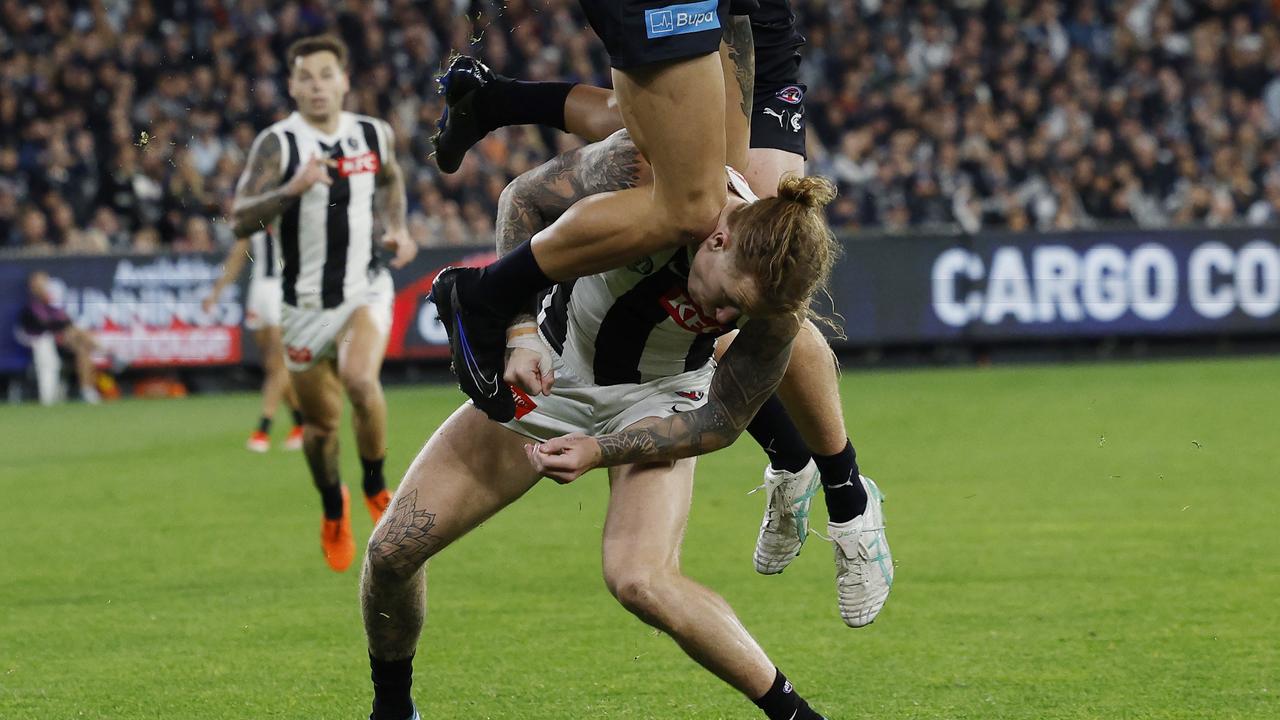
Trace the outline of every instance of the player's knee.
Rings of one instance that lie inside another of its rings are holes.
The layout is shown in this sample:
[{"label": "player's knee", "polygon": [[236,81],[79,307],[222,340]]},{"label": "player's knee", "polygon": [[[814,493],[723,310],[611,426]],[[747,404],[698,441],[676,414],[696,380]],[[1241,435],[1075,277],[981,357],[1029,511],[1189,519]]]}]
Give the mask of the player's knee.
[{"label": "player's knee", "polygon": [[338,419],[311,414],[304,414],[304,441],[317,443],[323,442],[336,435],[338,431]]},{"label": "player's knee", "polygon": [[623,607],[640,618],[650,622],[661,614],[664,594],[662,590],[664,585],[661,575],[645,568],[619,569],[612,572],[606,572],[606,584],[611,593]]},{"label": "player's knee", "polygon": [[394,582],[400,582],[410,578],[421,569],[432,553],[428,549],[416,547],[410,548],[402,544],[389,542],[383,533],[375,532],[367,544],[366,559],[369,576],[375,580]]},{"label": "player's knee", "polygon": [[375,400],[379,392],[378,380],[361,373],[342,374],[341,379],[345,390],[353,405],[360,407],[367,405]]},{"label": "player's knee", "polygon": [[696,187],[668,205],[667,220],[675,230],[686,236],[701,239],[711,234],[717,226],[720,214],[724,206],[724,191],[717,192]]}]

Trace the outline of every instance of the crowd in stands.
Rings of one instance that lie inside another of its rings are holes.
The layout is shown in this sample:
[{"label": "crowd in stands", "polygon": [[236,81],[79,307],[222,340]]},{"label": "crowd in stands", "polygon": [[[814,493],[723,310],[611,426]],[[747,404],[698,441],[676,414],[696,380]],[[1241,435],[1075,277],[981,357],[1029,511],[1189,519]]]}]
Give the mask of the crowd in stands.
[{"label": "crowd in stands", "polygon": [[[833,224],[893,232],[916,228],[1046,230],[1127,224],[1148,227],[1280,223],[1280,0],[793,0],[809,43],[804,50],[811,171],[837,179],[842,194],[830,210]],[[136,0],[0,0],[0,249],[37,253],[216,249],[231,241],[227,217],[236,180],[255,132],[289,112],[283,55],[292,39],[323,31],[338,32],[352,48],[350,110],[386,118],[396,131],[398,155],[407,172],[411,233],[425,246],[489,241],[498,195],[510,179],[578,141],[555,130],[508,128],[483,141],[455,175],[442,175],[431,160],[429,139],[442,108],[433,79],[454,50],[478,54],[500,73],[523,78],[608,83],[607,61],[574,0],[347,0]]]}]

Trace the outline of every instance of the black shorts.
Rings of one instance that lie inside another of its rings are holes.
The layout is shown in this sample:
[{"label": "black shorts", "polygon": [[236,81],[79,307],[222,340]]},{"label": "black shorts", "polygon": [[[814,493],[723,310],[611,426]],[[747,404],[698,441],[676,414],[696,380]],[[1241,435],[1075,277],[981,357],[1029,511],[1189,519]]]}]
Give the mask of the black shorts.
[{"label": "black shorts", "polygon": [[721,41],[723,27],[729,18],[729,0],[579,0],[589,22],[609,53],[611,66],[618,69],[628,69],[655,63],[700,56],[717,52]]},{"label": "black shorts", "polygon": [[803,101],[806,85],[798,83],[757,86],[754,93],[752,116],[750,126],[750,148],[756,149],[773,148],[796,154],[807,158],[805,142],[807,122],[804,113]]}]

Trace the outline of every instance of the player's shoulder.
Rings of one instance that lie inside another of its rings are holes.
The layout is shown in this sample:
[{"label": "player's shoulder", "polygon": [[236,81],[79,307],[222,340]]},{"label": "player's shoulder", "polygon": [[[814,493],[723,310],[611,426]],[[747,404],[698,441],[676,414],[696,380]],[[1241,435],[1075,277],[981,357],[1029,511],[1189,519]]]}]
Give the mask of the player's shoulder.
[{"label": "player's shoulder", "polygon": [[276,134],[285,130],[291,130],[297,128],[301,120],[299,113],[293,112],[274,122],[259,132],[260,138],[270,134]]},{"label": "player's shoulder", "polygon": [[294,128],[293,119],[293,115],[290,115],[267,126],[259,131],[255,138],[254,143],[254,147],[260,147],[269,142],[274,145],[279,143],[281,137],[281,133]]}]

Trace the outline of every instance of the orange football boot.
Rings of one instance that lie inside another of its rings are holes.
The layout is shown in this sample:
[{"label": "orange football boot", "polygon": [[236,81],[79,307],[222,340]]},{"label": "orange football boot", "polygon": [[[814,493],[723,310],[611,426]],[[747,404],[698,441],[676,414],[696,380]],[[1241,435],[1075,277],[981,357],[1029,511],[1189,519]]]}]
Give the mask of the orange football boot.
[{"label": "orange football boot", "polygon": [[322,527],[321,538],[323,554],[330,568],[336,572],[344,572],[350,565],[354,559],[356,550],[350,524],[349,495],[348,489],[344,485],[341,489],[343,500],[343,514],[340,519],[332,520],[322,517]]},{"label": "orange football boot", "polygon": [[300,450],[303,446],[303,430],[302,426],[294,426],[286,438],[283,444],[284,450]]},{"label": "orange football boot", "polygon": [[365,496],[365,503],[374,524],[376,525],[389,506],[393,495],[385,488],[372,496]]},{"label": "orange football boot", "polygon": [[253,452],[264,453],[268,452],[270,445],[270,437],[267,433],[254,430],[246,444],[247,449]]}]

